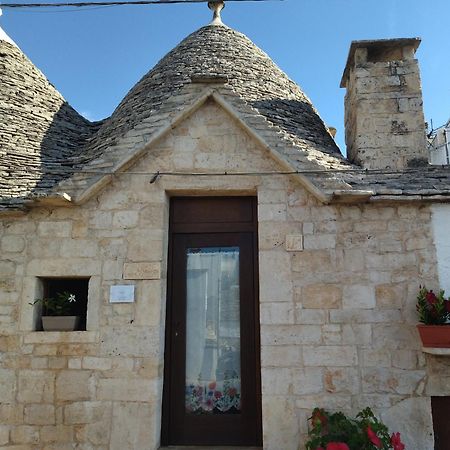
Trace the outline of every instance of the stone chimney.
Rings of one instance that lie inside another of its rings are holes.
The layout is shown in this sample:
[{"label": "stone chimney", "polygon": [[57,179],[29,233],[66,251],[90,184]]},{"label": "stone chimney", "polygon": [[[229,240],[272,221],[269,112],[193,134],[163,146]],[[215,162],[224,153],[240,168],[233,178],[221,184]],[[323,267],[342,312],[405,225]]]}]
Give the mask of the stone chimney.
[{"label": "stone chimney", "polygon": [[427,165],[427,156],[426,135],[420,77],[418,63],[414,56],[417,49],[421,42],[419,38],[409,38],[352,42],[345,70],[340,84],[347,89],[345,100],[345,134],[348,160],[369,169],[389,169],[400,170],[405,168]]}]

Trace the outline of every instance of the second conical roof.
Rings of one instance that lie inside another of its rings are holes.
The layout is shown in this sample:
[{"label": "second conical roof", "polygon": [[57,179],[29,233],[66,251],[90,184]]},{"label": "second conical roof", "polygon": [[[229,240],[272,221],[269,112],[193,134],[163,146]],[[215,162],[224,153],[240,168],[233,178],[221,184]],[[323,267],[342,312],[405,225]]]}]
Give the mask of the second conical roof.
[{"label": "second conical roof", "polygon": [[82,150],[87,138],[96,131],[96,127],[77,113],[39,70],[33,64],[10,38],[0,28],[0,183],[0,210],[3,204],[19,203],[31,195],[40,195],[56,184],[59,180],[68,176],[73,168],[66,162],[74,156],[78,156]]}]

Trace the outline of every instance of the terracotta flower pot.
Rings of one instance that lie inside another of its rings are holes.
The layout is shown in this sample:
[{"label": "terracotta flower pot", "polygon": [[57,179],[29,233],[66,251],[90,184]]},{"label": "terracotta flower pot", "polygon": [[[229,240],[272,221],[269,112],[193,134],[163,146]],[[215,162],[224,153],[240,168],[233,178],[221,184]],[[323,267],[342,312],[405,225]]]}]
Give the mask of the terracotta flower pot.
[{"label": "terracotta flower pot", "polygon": [[450,348],[450,325],[428,325],[419,324],[417,327],[424,347],[446,348]]},{"label": "terracotta flower pot", "polygon": [[77,329],[80,320],[80,316],[42,316],[42,323],[44,331],[73,331]]}]

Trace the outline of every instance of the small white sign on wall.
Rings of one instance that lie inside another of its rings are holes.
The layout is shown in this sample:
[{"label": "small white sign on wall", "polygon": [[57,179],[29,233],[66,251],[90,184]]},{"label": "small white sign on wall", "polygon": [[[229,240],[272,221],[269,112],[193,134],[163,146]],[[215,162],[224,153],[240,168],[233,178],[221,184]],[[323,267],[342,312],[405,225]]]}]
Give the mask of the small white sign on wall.
[{"label": "small white sign on wall", "polygon": [[110,287],[110,296],[109,303],[133,303],[135,300],[135,285],[114,285]]}]

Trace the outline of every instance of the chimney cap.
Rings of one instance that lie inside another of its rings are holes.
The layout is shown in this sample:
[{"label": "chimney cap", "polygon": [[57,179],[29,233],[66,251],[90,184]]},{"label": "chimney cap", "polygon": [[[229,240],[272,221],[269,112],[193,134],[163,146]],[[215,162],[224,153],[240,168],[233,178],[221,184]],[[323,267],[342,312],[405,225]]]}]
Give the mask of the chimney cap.
[{"label": "chimney cap", "polygon": [[342,88],[346,87],[349,75],[350,69],[354,64],[354,58],[356,50],[360,48],[365,48],[369,50],[384,50],[408,47],[413,47],[415,53],[421,42],[421,38],[417,37],[413,38],[399,38],[389,39],[367,40],[360,40],[352,41],[343,75],[341,80],[340,87]]}]

